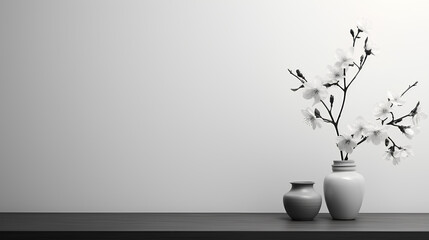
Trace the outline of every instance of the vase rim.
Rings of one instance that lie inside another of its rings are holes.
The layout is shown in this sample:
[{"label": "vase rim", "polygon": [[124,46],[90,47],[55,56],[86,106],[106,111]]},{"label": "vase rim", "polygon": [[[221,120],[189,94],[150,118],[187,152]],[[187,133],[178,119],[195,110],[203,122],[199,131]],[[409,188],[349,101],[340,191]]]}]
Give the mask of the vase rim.
[{"label": "vase rim", "polygon": [[313,185],[316,183],[313,181],[304,180],[302,181],[291,181],[290,183],[293,185]]},{"label": "vase rim", "polygon": [[356,169],[356,163],[352,160],[342,160],[338,161],[334,160],[333,162],[332,169],[333,172],[346,171],[355,171]]}]

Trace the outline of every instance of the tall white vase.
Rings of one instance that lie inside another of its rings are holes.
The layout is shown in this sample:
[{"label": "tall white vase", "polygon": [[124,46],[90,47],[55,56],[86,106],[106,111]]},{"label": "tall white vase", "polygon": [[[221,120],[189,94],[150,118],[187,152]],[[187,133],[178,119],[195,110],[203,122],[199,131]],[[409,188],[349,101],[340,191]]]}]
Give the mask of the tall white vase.
[{"label": "tall white vase", "polygon": [[364,183],[365,181],[363,176],[355,171],[356,166],[354,162],[355,161],[348,160],[344,161],[334,161],[332,168],[332,173],[325,177],[324,182],[324,191],[325,199],[329,212],[333,219],[342,220],[352,220],[356,218],[358,214],[362,204],[364,193]]}]

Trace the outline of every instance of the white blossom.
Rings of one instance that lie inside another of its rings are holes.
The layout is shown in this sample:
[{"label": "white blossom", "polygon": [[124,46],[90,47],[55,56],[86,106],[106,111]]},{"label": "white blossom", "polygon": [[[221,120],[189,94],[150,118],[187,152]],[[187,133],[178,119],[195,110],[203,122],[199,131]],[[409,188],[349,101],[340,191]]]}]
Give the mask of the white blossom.
[{"label": "white blossom", "polygon": [[327,79],[327,83],[332,84],[338,83],[340,81],[344,78],[344,73],[342,68],[337,65],[333,66],[329,66],[328,64],[328,69],[329,71]]},{"label": "white blossom", "polygon": [[355,122],[352,125],[348,125],[348,127],[355,139],[356,138],[360,138],[364,135],[366,135],[368,130],[372,127],[372,125],[361,117],[358,117]]},{"label": "white blossom", "polygon": [[370,22],[365,19],[359,19],[361,20],[357,21],[357,28],[361,31],[367,34],[371,31],[371,26]]},{"label": "white blossom", "polygon": [[387,137],[388,139],[387,128],[386,126],[381,126],[381,125],[379,126],[373,126],[369,129],[367,131],[367,141],[369,141],[376,145],[378,145],[382,142],[384,142]]},{"label": "white blossom", "polygon": [[345,136],[342,135],[337,137],[337,145],[340,151],[343,151],[349,154],[351,154],[352,153],[354,148],[357,146],[357,142],[349,135],[345,135]]},{"label": "white blossom", "polygon": [[346,50],[339,49],[338,48],[336,52],[338,61],[337,60],[336,66],[340,68],[346,68],[346,69],[351,65],[353,64],[353,59],[354,49],[352,48],[350,48]]},{"label": "white blossom", "polygon": [[389,117],[390,116],[391,108],[391,103],[389,102],[384,102],[379,104],[378,105],[374,111],[374,116],[380,119],[385,119]]},{"label": "white blossom", "polygon": [[312,126],[313,130],[317,127],[321,128],[323,121],[322,119],[318,118],[317,119],[310,108],[306,108],[308,109],[302,110],[301,111],[304,116],[304,119],[307,124],[311,126]]},{"label": "white blossom", "polygon": [[417,106],[415,113],[413,113],[412,120],[414,125],[419,125],[420,121],[427,118],[427,115],[423,112],[421,110],[420,106]]},{"label": "white blossom", "polygon": [[384,160],[385,159],[389,161],[392,161],[393,165],[398,165],[401,159],[397,156],[396,151],[392,150],[389,149],[389,150],[385,152],[384,156]]},{"label": "white blossom", "polygon": [[372,40],[368,40],[365,45],[364,48],[365,52],[369,55],[376,55],[380,53],[380,51],[378,47],[376,45]]},{"label": "white blossom", "polygon": [[304,87],[303,96],[305,99],[314,99],[314,101],[313,106],[322,100],[323,100],[328,96],[328,92],[326,87],[322,85],[323,84],[319,81],[314,81],[316,82],[308,82],[304,83]]},{"label": "white blossom", "polygon": [[396,151],[395,150],[395,154],[397,158],[402,158],[400,159],[406,158],[412,156],[414,156],[414,153],[412,149],[411,150],[411,146],[403,146],[405,147],[400,147],[402,148]]},{"label": "white blossom", "polygon": [[411,126],[406,126],[401,128],[401,131],[407,138],[412,139],[415,135],[419,133],[420,131],[419,127],[417,126],[409,127]]},{"label": "white blossom", "polygon": [[387,95],[390,103],[391,103],[396,106],[400,106],[406,103],[405,102],[402,98],[401,95],[397,94],[393,94],[392,92],[388,91]]},{"label": "white blossom", "polygon": [[384,154],[384,158],[389,161],[392,161],[393,165],[398,165],[402,159],[407,158],[411,156],[414,156],[414,152],[412,151],[411,146],[406,146],[402,147],[398,148],[400,149],[394,150],[394,148],[389,148],[389,150]]}]

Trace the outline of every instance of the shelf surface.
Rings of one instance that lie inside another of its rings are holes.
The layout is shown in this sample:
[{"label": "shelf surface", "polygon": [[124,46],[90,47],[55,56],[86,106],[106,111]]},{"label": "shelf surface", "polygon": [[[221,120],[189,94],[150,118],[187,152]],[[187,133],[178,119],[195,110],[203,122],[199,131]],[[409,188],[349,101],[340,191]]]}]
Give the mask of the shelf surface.
[{"label": "shelf surface", "polygon": [[429,239],[429,214],[360,214],[356,220],[342,221],[332,220],[329,214],[323,213],[318,215],[314,221],[293,221],[284,213],[0,213],[0,239],[56,239],[120,239],[124,240],[139,239],[164,240],[168,239],[243,240],[311,239],[348,240],[398,240]]},{"label": "shelf surface", "polygon": [[0,231],[283,231],[320,231],[324,232],[335,231],[378,231],[401,232],[406,231],[429,232],[429,214],[360,214],[356,220],[340,221],[332,220],[329,214],[322,213],[317,216],[314,221],[293,221],[284,213],[0,213]]}]

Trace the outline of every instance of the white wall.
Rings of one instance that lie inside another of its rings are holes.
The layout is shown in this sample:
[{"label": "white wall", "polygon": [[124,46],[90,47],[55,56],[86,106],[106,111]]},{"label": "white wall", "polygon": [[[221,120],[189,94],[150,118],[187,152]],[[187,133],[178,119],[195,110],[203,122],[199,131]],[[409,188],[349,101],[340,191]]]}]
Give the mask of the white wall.
[{"label": "white wall", "polygon": [[[403,113],[420,99],[423,108],[429,113],[428,77],[429,1],[199,1],[183,0],[179,1],[0,1],[0,211],[182,211],[283,212],[282,195],[290,189],[289,181],[303,179],[316,181],[316,190],[322,194],[323,177],[330,173],[331,161],[338,158],[331,126],[315,131],[304,124],[300,110],[312,104],[290,90],[298,82],[289,75],[286,68],[300,68],[310,77],[326,74],[326,65],[334,63],[335,49],[350,46],[349,29],[362,17],[372,21],[372,37],[382,52],[370,60],[350,92],[342,128],[359,114],[370,119],[375,104],[384,99],[387,90],[399,92],[418,79],[420,85],[407,96],[408,103]],[[367,190],[362,212],[429,212],[429,149],[425,143],[429,132],[429,122],[425,121],[420,134],[411,142],[398,134],[398,143],[413,145],[416,156],[395,166],[381,158],[384,150],[382,146],[362,145],[352,156],[367,181]]]}]

